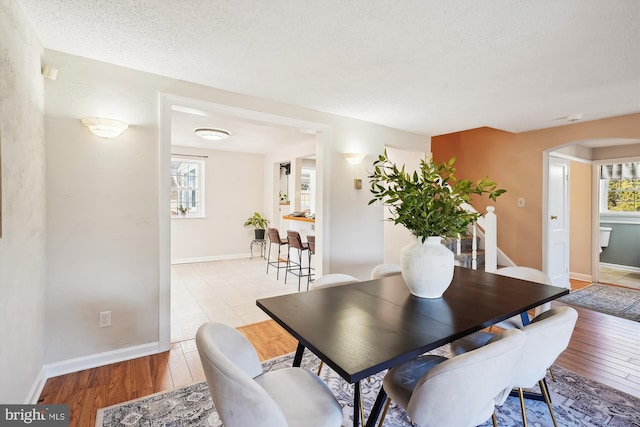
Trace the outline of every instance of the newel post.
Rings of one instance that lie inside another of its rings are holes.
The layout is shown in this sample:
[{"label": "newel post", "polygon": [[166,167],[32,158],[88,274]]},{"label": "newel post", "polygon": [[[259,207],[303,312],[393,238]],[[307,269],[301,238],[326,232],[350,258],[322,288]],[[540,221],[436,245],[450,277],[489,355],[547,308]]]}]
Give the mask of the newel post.
[{"label": "newel post", "polygon": [[495,213],[495,207],[491,206],[486,207],[485,224],[485,271],[490,272],[495,272],[497,269],[497,218]]}]

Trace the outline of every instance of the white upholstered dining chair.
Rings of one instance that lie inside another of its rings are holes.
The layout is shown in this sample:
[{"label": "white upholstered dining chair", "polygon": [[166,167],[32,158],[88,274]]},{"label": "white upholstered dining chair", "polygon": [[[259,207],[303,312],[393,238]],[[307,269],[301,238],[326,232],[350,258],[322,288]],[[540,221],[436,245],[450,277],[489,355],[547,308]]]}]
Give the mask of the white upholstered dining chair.
[{"label": "white upholstered dining chair", "polygon": [[371,279],[378,279],[383,277],[401,274],[401,267],[397,264],[392,264],[386,263],[384,264],[380,264],[373,268],[371,272]]},{"label": "white upholstered dining chair", "polygon": [[525,342],[525,335],[521,330],[513,329],[504,331],[488,344],[473,351],[447,359],[441,356],[425,355],[390,369],[384,378],[383,387],[389,398],[380,421],[379,427],[383,424],[385,416],[391,400],[406,411],[412,422],[421,427],[471,427],[481,424],[491,417],[496,425],[494,410],[496,404],[502,404],[508,395],[512,379],[520,360]]},{"label": "white upholstered dining chair", "polygon": [[[577,311],[570,307],[555,307],[535,317],[530,324],[521,329],[526,337],[526,341],[519,369],[517,369],[512,380],[512,386],[518,389],[522,413],[523,425],[527,426],[523,388],[529,388],[538,383],[549,409],[553,423],[557,427],[556,421],[546,384],[544,380],[546,372],[552,365],[560,354],[567,348],[578,317]],[[461,354],[481,347],[494,338],[494,334],[487,332],[480,331],[453,342],[451,347],[454,354]]]},{"label": "white upholstered dining chair", "polygon": [[333,273],[331,274],[324,275],[314,280],[314,282],[310,286],[309,290],[312,290],[329,287],[342,285],[352,283],[359,282],[360,280],[353,276],[345,274],[339,273]]},{"label": "white upholstered dining chair", "polygon": [[200,326],[196,335],[196,344],[215,407],[225,427],[245,427],[250,426],[273,427],[340,427],[343,419],[341,408],[329,387],[314,374],[301,368],[286,368],[268,372],[263,372],[262,366],[252,345],[240,332],[230,326],[215,322],[209,322]]},{"label": "white upholstered dining chair", "polygon": [[[546,274],[539,270],[522,266],[512,266],[508,267],[504,267],[497,270],[493,273],[503,276],[535,282],[545,285],[552,285],[552,282]],[[520,329],[524,326],[520,315],[517,315],[493,325],[505,329],[509,329],[516,328]],[[535,316],[550,309],[550,302],[535,308]]]}]

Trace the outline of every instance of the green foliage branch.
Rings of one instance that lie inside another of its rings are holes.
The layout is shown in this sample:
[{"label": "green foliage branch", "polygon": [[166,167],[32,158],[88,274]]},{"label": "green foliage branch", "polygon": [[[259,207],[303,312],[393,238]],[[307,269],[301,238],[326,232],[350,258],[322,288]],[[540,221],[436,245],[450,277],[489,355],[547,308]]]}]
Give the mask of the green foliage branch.
[{"label": "green foliage branch", "polygon": [[476,222],[481,214],[467,211],[461,206],[471,201],[473,195],[487,195],[493,201],[507,190],[497,188],[497,184],[486,177],[474,182],[467,179],[457,180],[454,175],[455,169],[453,165],[456,158],[440,163],[422,160],[419,170],[410,173],[405,171],[405,166],[399,167],[390,161],[386,151],[373,164],[374,171],[368,176],[373,197],[369,202],[369,206],[378,201],[389,207],[393,218],[386,219],[403,225],[414,235],[424,242],[428,236],[454,237],[467,231],[469,225]]}]

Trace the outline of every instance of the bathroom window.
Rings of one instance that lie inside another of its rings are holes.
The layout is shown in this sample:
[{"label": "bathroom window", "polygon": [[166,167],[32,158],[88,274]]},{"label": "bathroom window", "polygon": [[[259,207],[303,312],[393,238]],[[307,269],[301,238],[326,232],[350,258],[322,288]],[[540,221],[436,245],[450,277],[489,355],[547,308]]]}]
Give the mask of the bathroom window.
[{"label": "bathroom window", "polygon": [[606,197],[600,198],[606,200],[606,204],[601,211],[606,212],[640,212],[640,179],[633,179],[614,178],[610,179],[603,179],[601,189]]},{"label": "bathroom window", "polygon": [[186,160],[178,158],[172,158],[171,165],[171,191],[170,210],[171,216],[177,218],[204,217],[204,161],[194,160]]}]

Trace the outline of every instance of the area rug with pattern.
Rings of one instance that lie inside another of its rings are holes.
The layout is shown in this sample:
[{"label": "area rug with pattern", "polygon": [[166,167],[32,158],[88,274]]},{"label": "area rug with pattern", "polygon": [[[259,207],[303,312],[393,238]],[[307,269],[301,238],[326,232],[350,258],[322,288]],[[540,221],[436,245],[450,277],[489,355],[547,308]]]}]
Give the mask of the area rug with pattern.
[{"label": "area rug with pattern", "polygon": [[[554,410],[559,426],[612,427],[640,427],[640,399],[621,392],[558,367],[554,367],[555,382],[548,375],[547,382],[550,389]],[[217,427],[222,425],[214,407],[206,381],[169,391],[159,393],[98,410],[96,427],[142,426],[147,427]],[[332,370],[325,367],[320,375],[333,391],[343,408],[343,427],[353,426],[353,385],[346,383]],[[497,409],[498,424],[502,427],[522,425],[519,399],[510,396],[505,404]],[[526,400],[526,412],[529,425],[539,427],[553,425],[545,402]],[[362,382],[363,404],[367,413],[373,405],[384,376],[382,372]],[[385,427],[411,426],[410,421],[402,409],[392,403],[384,423]],[[268,371],[292,366],[293,354],[288,354],[262,363],[264,370]],[[302,367],[315,372],[319,363],[317,358],[307,351],[303,358]],[[447,345],[431,353],[448,356],[449,352]],[[482,426],[492,425],[490,420]]]},{"label": "area rug with pattern", "polygon": [[640,290],[615,286],[600,284],[593,284],[582,289],[570,293],[570,294],[558,299],[567,304],[581,307],[607,314],[636,321],[640,321]]}]

